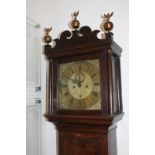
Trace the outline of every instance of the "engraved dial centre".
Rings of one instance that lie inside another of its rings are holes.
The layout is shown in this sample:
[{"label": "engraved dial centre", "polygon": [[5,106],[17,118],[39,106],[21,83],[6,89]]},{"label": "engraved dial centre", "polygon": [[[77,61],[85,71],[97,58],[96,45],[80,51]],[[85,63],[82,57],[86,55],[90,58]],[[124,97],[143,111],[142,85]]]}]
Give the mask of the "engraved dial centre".
[{"label": "engraved dial centre", "polygon": [[[75,73],[71,76],[69,81],[68,82],[68,88],[69,92],[74,98],[79,99],[83,99],[90,95],[91,91],[92,93],[93,86],[93,82],[91,78],[86,72],[83,72],[79,74]],[[89,86],[89,90],[88,88]]]}]

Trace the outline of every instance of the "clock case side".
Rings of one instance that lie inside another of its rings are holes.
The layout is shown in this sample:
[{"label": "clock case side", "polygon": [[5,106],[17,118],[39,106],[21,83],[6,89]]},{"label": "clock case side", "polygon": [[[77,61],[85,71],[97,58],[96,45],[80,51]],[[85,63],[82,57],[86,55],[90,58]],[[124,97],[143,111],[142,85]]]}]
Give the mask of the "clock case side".
[{"label": "clock case side", "polygon": [[120,55],[117,55],[116,52],[118,49],[111,46],[111,50],[110,48],[107,53],[108,69],[108,87],[109,105],[109,109],[108,113],[114,115],[118,114],[123,113],[122,99],[122,95],[121,78],[121,70]]},{"label": "clock case side", "polygon": [[[61,120],[63,117],[63,121],[68,121],[71,117],[66,115],[61,114],[57,114],[53,111],[56,107],[56,92],[57,90],[55,85],[56,81],[54,81],[53,77],[53,73],[57,73],[56,67],[53,66],[57,66],[57,60],[65,58],[75,56],[86,55],[90,54],[90,51],[98,53],[104,53],[106,56],[106,66],[108,71],[107,74],[108,100],[107,105],[106,112],[103,113],[102,118],[109,119],[111,123],[114,117],[115,117],[120,119],[115,119],[115,121],[121,119],[123,115],[122,102],[121,90],[120,59],[121,54],[122,50],[113,40],[113,34],[111,33],[106,33],[105,35],[105,39],[98,39],[96,34],[100,32],[97,30],[92,31],[88,26],[83,26],[80,30],[76,30],[71,32],[69,31],[65,31],[60,35],[60,39],[55,39],[56,46],[54,47],[47,45],[44,46],[45,54],[49,62],[50,67],[49,68],[50,77],[49,81],[48,98],[48,105],[47,112],[45,115],[49,120],[54,121]],[[76,117],[78,119],[82,116],[73,116],[72,118]],[[101,117],[101,113],[99,116],[95,116],[94,120],[95,119],[99,117]],[[89,112],[85,111],[85,113],[89,114]],[[120,116],[116,117],[117,115],[121,115]],[[90,119],[91,117],[92,116],[88,116]],[[87,115],[85,118],[87,119]]]}]

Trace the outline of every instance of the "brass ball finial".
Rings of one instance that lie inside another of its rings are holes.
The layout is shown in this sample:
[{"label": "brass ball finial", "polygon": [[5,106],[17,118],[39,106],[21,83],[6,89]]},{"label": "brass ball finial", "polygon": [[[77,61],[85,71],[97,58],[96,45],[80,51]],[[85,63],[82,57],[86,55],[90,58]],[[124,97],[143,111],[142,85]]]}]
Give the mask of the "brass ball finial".
[{"label": "brass ball finial", "polygon": [[79,11],[73,13],[74,18],[72,22],[71,23],[72,28],[76,30],[77,29],[80,27],[80,23],[77,19],[77,17],[79,13]]},{"label": "brass ball finial", "polygon": [[110,20],[111,16],[112,18],[113,13],[113,11],[111,14],[107,13],[109,14],[104,14],[105,21],[104,25],[103,25],[105,30],[108,32],[110,32],[113,28],[113,24]]},{"label": "brass ball finial", "polygon": [[43,37],[45,43],[48,44],[52,41],[52,38],[49,34],[49,33],[52,29],[52,27],[50,28],[46,28],[44,29],[45,33],[44,39]]}]

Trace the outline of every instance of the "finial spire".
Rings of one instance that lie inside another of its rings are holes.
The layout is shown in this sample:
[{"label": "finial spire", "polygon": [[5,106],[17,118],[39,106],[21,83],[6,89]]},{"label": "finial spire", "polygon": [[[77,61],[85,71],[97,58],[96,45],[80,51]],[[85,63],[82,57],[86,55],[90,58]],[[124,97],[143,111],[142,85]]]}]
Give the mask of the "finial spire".
[{"label": "finial spire", "polygon": [[50,28],[46,28],[44,29],[45,33],[44,39],[43,37],[45,43],[48,45],[52,40],[52,38],[49,34],[49,33],[52,29],[52,27]]},{"label": "finial spire", "polygon": [[79,11],[73,13],[74,18],[72,22],[71,23],[72,28],[76,30],[77,29],[80,27],[80,23],[77,19],[77,17],[79,13]]},{"label": "finial spire", "polygon": [[113,15],[113,11],[112,13],[104,14],[105,21],[104,25],[103,25],[105,30],[108,32],[110,32],[113,28],[113,24],[110,20],[110,19]]}]

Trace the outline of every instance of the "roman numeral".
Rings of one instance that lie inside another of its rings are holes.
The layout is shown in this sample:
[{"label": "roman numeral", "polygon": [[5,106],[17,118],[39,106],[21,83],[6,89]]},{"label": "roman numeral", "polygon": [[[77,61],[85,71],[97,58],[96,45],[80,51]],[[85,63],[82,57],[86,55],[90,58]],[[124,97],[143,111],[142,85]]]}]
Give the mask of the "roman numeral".
[{"label": "roman numeral", "polygon": [[75,71],[73,70],[75,69],[71,67],[69,68],[71,72],[72,75]]},{"label": "roman numeral", "polygon": [[68,101],[68,107],[72,109],[73,107],[73,102],[74,100],[72,96]]},{"label": "roman numeral", "polygon": [[101,83],[96,83],[98,82],[94,83],[95,86],[99,86],[100,84]]},{"label": "roman numeral", "polygon": [[69,93],[68,87],[63,87],[62,90],[63,95],[68,95]]},{"label": "roman numeral", "polygon": [[63,81],[59,82],[60,87],[63,89],[67,88],[68,87],[67,82],[68,81]]},{"label": "roman numeral", "polygon": [[98,93],[94,91],[92,91],[91,95],[95,97],[95,99],[98,95]]},{"label": "roman numeral", "polygon": [[70,78],[73,73],[74,73],[73,70],[72,71],[70,67],[67,71],[63,72],[63,77],[68,78],[66,79]]},{"label": "roman numeral", "polygon": [[90,76],[93,78],[98,74],[94,73],[94,74]]},{"label": "roman numeral", "polygon": [[83,70],[82,69],[81,63],[79,66],[79,71]]},{"label": "roman numeral", "polygon": [[65,96],[69,94],[69,93],[68,89],[64,94]]},{"label": "roman numeral", "polygon": [[71,101],[73,97],[69,94],[65,97],[66,101],[67,104],[71,102],[69,101]]},{"label": "roman numeral", "polygon": [[86,69],[86,71],[88,71],[90,66],[89,65]]},{"label": "roman numeral", "polygon": [[62,89],[66,89],[65,88],[67,89],[68,85],[67,87],[67,84],[61,84]]},{"label": "roman numeral", "polygon": [[72,96],[69,100],[69,104],[70,102],[72,104],[74,100]]},{"label": "roman numeral", "polygon": [[91,104],[91,101],[89,97],[88,97],[84,100],[85,104],[84,102],[85,106],[85,109],[89,109]]},{"label": "roman numeral", "polygon": [[89,67],[86,72],[92,77],[92,76],[95,77],[96,75],[97,70],[93,67]]}]

